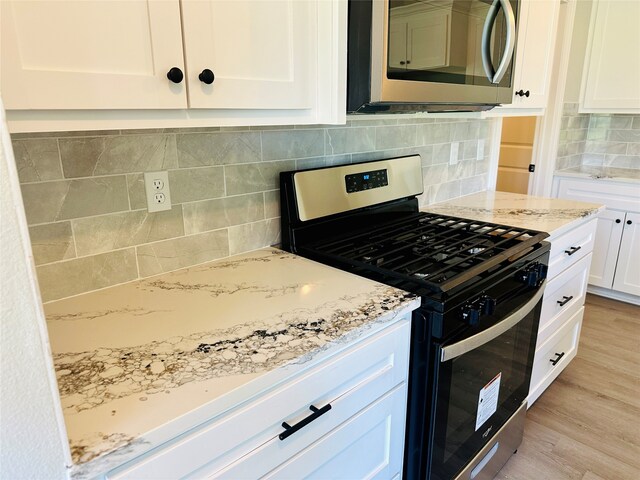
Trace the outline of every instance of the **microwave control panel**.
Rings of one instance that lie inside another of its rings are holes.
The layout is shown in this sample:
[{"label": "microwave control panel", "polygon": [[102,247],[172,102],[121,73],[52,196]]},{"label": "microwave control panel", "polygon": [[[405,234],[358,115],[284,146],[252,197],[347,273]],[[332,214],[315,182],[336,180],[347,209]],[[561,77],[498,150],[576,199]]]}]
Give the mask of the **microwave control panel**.
[{"label": "microwave control panel", "polygon": [[376,188],[387,186],[388,182],[387,169],[382,169],[373,171],[347,175],[345,177],[346,190],[348,194]]}]

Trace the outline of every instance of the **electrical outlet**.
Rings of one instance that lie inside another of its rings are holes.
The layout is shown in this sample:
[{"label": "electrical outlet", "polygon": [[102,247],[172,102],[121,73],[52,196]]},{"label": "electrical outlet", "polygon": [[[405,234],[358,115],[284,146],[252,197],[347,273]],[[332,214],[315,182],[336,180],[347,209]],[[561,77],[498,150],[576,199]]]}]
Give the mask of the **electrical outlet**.
[{"label": "electrical outlet", "polygon": [[169,187],[168,172],[164,171],[159,172],[150,172],[144,173],[144,180],[147,203],[149,213],[168,210],[172,207]]},{"label": "electrical outlet", "polygon": [[450,156],[449,163],[450,165],[454,165],[458,163],[459,146],[459,142],[453,142],[451,143]]}]

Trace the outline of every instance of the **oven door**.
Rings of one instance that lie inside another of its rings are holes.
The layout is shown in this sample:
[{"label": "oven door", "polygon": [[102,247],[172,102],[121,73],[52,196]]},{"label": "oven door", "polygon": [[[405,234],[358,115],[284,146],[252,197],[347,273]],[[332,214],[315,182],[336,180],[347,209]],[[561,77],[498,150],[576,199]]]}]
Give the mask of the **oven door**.
[{"label": "oven door", "polygon": [[481,449],[525,402],[529,388],[544,286],[533,289],[523,288],[506,298],[502,297],[486,328],[480,332],[470,329],[459,338],[444,345],[436,346],[434,385],[435,401],[432,412],[430,479],[451,479],[467,465]]}]

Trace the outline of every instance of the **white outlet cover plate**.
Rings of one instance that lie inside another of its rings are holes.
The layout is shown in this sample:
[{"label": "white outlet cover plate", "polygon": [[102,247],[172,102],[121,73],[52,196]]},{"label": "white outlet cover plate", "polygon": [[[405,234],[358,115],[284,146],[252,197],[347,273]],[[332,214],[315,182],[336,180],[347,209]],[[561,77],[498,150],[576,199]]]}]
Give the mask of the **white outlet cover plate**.
[{"label": "white outlet cover plate", "polygon": [[[158,172],[148,172],[144,173],[144,180],[147,203],[148,211],[150,213],[169,210],[172,208],[171,198],[169,186],[168,173],[167,171],[160,171]],[[158,203],[154,197],[159,193],[164,194],[165,199],[163,203]],[[159,189],[154,186],[154,180],[162,180],[163,188]]]}]

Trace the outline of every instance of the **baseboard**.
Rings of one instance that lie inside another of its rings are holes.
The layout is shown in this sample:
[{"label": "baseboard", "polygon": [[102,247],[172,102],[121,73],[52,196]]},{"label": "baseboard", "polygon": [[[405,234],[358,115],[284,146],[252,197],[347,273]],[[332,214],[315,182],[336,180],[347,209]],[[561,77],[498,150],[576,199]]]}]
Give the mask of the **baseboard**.
[{"label": "baseboard", "polygon": [[596,295],[640,306],[640,296],[625,293],[592,285],[587,285],[587,292]]}]

